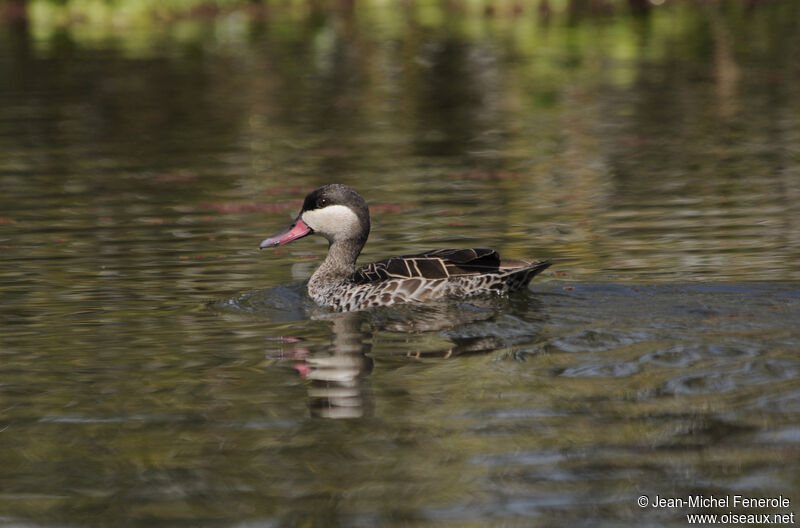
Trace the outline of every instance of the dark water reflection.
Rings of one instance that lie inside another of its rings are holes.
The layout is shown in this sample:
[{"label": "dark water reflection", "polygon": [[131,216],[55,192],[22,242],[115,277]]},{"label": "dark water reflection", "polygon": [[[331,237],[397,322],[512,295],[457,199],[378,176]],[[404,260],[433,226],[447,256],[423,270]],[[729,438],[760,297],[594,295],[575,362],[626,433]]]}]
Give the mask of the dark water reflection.
[{"label": "dark water reflection", "polygon": [[[791,496],[792,507],[759,512],[796,513],[800,408],[800,304],[798,3],[728,3],[695,6],[670,4],[644,18],[556,16],[546,24],[529,10],[523,16],[411,4],[306,13],[274,9],[268,17],[228,16],[145,29],[89,31],[85,25],[0,25],[0,506],[0,524],[11,526],[303,526],[552,526],[685,525],[687,509],[640,509],[639,495]],[[372,207],[374,229],[363,260],[436,247],[490,245],[511,257],[550,257],[558,262],[521,295],[332,315],[312,306],[302,285],[327,249],[320,240],[304,240],[278,251],[258,253],[257,242],[284,225],[308,189],[333,180],[361,189]]]}]

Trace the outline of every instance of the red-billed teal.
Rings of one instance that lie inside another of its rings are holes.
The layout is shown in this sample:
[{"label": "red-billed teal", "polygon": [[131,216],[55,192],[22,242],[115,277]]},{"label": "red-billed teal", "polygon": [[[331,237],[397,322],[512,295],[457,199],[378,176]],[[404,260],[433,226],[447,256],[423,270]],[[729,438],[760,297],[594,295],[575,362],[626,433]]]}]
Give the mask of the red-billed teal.
[{"label": "red-billed teal", "polygon": [[370,230],[370,218],[367,204],[361,195],[347,185],[333,184],[318,188],[306,196],[301,211],[293,223],[284,231],[261,242],[260,249],[282,245],[311,234],[320,234],[329,241],[329,254],[308,281],[308,292],[311,298],[322,306],[328,306],[337,311],[352,311],[407,302],[423,302],[450,296],[463,297],[486,293],[507,293],[524,288],[535,275],[550,266],[550,261],[522,260],[502,260],[496,251],[484,248],[468,249],[439,249],[417,254],[391,257],[356,269],[356,260],[367,240]]}]

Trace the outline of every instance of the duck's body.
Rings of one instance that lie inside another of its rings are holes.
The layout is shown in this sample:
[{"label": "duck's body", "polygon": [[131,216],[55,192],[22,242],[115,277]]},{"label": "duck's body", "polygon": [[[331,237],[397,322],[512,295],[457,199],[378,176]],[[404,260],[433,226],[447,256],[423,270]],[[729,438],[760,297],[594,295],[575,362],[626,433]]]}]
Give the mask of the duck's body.
[{"label": "duck's body", "polygon": [[527,284],[534,275],[549,266],[548,262],[517,261],[503,262],[496,251],[484,248],[472,249],[440,249],[418,254],[393,257],[359,268],[330,290],[309,286],[309,293],[316,302],[323,304],[325,299],[333,299],[333,307],[347,311],[372,306],[390,305],[399,302],[424,302],[444,297],[465,297],[487,292],[506,293],[517,290]]},{"label": "duck's body", "polygon": [[549,266],[551,262],[526,260],[502,261],[496,251],[489,249],[440,249],[418,254],[393,257],[356,269],[355,262],[367,239],[370,227],[369,214],[366,202],[355,190],[344,185],[335,184],[321,187],[308,195],[296,220],[287,230],[262,242],[260,248],[277,246],[316,232],[326,237],[330,243],[328,256],[308,281],[308,294],[319,304],[340,311],[352,311],[407,302],[424,302],[449,296],[464,297],[485,293],[508,293],[525,287],[534,276]]}]

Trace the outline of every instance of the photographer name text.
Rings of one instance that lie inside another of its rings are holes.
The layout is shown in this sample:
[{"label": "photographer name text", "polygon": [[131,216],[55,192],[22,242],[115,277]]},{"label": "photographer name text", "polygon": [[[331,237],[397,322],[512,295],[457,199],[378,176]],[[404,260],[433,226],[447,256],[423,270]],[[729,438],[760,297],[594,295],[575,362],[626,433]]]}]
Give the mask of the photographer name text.
[{"label": "photographer name text", "polygon": [[751,497],[739,495],[726,495],[720,496],[690,495],[686,497],[664,497],[657,495],[650,501],[650,506],[654,508],[770,508],[786,508],[790,507],[790,499],[781,495],[777,497]]}]

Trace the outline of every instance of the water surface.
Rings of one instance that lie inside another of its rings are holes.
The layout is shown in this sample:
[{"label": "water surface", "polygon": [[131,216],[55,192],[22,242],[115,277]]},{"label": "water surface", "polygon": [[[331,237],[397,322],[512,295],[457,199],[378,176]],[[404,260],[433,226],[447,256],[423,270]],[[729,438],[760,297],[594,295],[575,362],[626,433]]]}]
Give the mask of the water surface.
[{"label": "water surface", "polygon": [[[551,526],[686,525],[687,508],[639,508],[638,496],[790,496],[790,508],[698,510],[704,513],[796,513],[798,493],[800,253],[798,10],[794,2],[773,2],[746,11],[728,3],[697,9],[671,4],[642,18],[557,15],[546,24],[529,9],[521,14],[421,5],[403,8],[363,5],[354,12],[273,12],[266,19],[233,14],[140,30],[93,32],[84,27],[0,26],[0,480],[0,523],[10,526]],[[289,223],[309,189],[332,181],[359,188],[372,208],[373,232],[361,260],[438,247],[492,246],[508,256],[551,258],[556,264],[519,294],[333,315],[314,306],[302,284],[327,251],[324,241],[310,237],[273,251],[258,252],[257,244]]]}]

